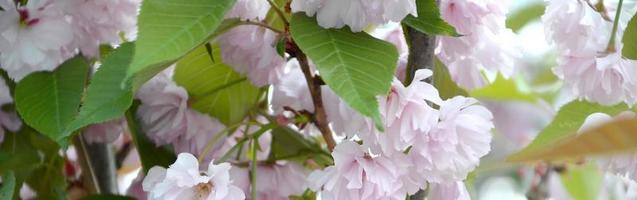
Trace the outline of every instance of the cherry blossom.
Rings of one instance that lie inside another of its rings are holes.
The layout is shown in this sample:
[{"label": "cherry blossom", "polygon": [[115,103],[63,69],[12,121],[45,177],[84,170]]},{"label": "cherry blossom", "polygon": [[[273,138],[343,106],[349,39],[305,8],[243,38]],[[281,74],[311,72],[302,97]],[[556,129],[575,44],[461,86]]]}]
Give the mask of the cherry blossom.
[{"label": "cherry blossom", "polygon": [[438,183],[451,180],[462,180],[466,178],[467,174],[475,168],[479,163],[481,157],[487,154],[490,150],[491,133],[490,131],[494,126],[492,120],[492,114],[485,107],[476,104],[478,100],[460,96],[456,96],[443,102],[440,106],[440,122],[427,135],[419,138],[418,145],[414,145],[409,155],[424,167],[419,168],[429,181]]},{"label": "cherry blossom", "polygon": [[[623,101],[632,104],[637,100],[637,91],[634,86],[637,86],[637,73],[634,69],[637,65],[636,61],[624,59],[621,55],[622,44],[618,39],[615,44],[615,49],[607,50],[613,22],[605,21],[601,15],[595,11],[584,2],[575,0],[561,1],[548,1],[547,12],[542,18],[545,28],[547,40],[555,44],[559,53],[558,62],[559,66],[554,69],[555,74],[564,80],[565,87],[569,89],[576,97],[607,105],[615,104]],[[617,34],[617,38],[621,38],[628,19],[620,18]],[[635,10],[634,7],[626,10]],[[613,11],[611,6],[609,10]]]},{"label": "cherry blossom", "polygon": [[388,157],[381,156],[373,156],[367,153],[363,147],[351,141],[344,141],[337,145],[332,153],[334,159],[335,165],[313,172],[308,178],[310,189],[321,193],[322,199],[404,199],[408,192],[403,188],[406,172],[402,166],[409,165],[408,163],[401,163]]},{"label": "cherry blossom", "polygon": [[480,71],[483,70],[490,73],[500,73],[509,78],[514,73],[515,59],[521,56],[521,52],[515,41],[515,34],[505,26],[505,18],[508,11],[507,8],[508,1],[484,0],[441,0],[440,5],[442,18],[457,29],[458,33],[464,35],[460,37],[451,37],[441,36],[438,40],[438,46],[436,50],[438,58],[448,67],[452,79],[457,82],[460,86],[471,89],[484,86],[487,82],[481,75]]},{"label": "cherry blossom", "polygon": [[410,14],[417,17],[415,0],[392,0],[380,1],[358,0],[296,0],[292,2],[291,7],[293,12],[304,12],[309,16],[313,16],[316,14],[319,25],[326,28],[339,28],[348,25],[352,31],[358,32],[371,25],[378,25],[387,23],[391,21],[395,22],[399,22],[405,17]]},{"label": "cherry blossom", "polygon": [[314,112],[314,106],[312,102],[311,95],[307,86],[304,75],[300,68],[298,61],[296,59],[292,59],[287,62],[286,68],[290,71],[283,76],[281,78],[279,82],[273,85],[272,104],[272,108],[275,113],[279,114],[284,111],[284,107],[288,107],[297,111],[306,110],[310,112]]},{"label": "cherry blossom", "polygon": [[150,169],[143,182],[143,190],[149,192],[149,199],[175,200],[180,199],[195,199],[218,200],[238,200],[245,199],[245,195],[241,189],[232,184],[230,173],[231,165],[227,163],[216,164],[210,163],[206,171],[200,171],[197,159],[192,154],[182,153],[178,155],[176,161],[167,169],[156,166]]},{"label": "cherry blossom", "polygon": [[242,20],[264,20],[270,8],[270,4],[266,1],[256,0],[237,0],[233,8],[226,14],[226,18],[239,18]]},{"label": "cherry blossom", "polygon": [[[257,199],[268,200],[285,200],[289,199],[289,196],[301,196],[307,188],[306,178],[309,173],[304,167],[298,164],[290,162],[278,162],[278,163],[259,165],[257,166],[256,181]],[[235,167],[231,172],[231,177],[233,177],[235,185],[243,189],[244,193],[250,193],[251,189],[249,172],[248,168],[239,168]]]},{"label": "cherry blossom", "polygon": [[65,0],[60,2],[64,4],[65,10],[72,18],[72,24],[74,35],[73,41],[83,54],[88,56],[95,57],[99,55],[99,45],[103,43],[120,43],[119,33],[127,33],[136,32],[136,20],[138,8],[141,0],[118,0],[104,1],[82,0]]},{"label": "cherry blossom", "polygon": [[453,199],[456,200],[467,200],[471,199],[464,183],[460,181],[455,182],[450,182],[430,184],[429,190],[428,199],[435,200],[449,200]]},{"label": "cherry blossom", "polygon": [[121,134],[126,132],[128,126],[126,120],[123,118],[119,118],[114,120],[113,120],[102,123],[90,125],[84,131],[84,136],[85,140],[89,143],[110,143],[115,141]]},{"label": "cherry blossom", "polygon": [[0,5],[3,9],[0,13],[0,65],[9,75],[12,79],[19,81],[27,75],[36,71],[50,71],[54,69],[67,58],[73,55],[62,51],[70,46],[73,39],[73,34],[71,26],[66,19],[60,7],[48,0],[36,0],[30,1],[24,6],[16,6],[12,0],[1,0]]},{"label": "cherry blossom", "polygon": [[220,36],[217,40],[220,44],[223,61],[228,64],[240,73],[245,74],[254,85],[261,86],[277,83],[284,73],[285,67],[285,60],[278,54],[276,49],[277,37],[276,33],[268,29],[262,27],[250,25],[244,25],[232,29],[226,33]]}]

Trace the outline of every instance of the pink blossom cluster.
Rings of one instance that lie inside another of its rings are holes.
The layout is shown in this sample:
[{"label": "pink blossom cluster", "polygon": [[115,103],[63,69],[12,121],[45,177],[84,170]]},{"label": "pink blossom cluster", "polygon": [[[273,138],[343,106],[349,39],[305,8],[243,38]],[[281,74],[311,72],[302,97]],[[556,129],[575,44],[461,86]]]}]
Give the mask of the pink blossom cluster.
[{"label": "pink blossom cluster", "polygon": [[316,16],[319,25],[326,28],[341,28],[347,25],[353,32],[358,32],[369,26],[386,24],[391,21],[395,22],[399,22],[409,14],[417,17],[417,12],[415,0],[386,0],[382,1],[364,0],[296,0],[291,3],[292,12],[304,12],[309,16]]},{"label": "pink blossom cluster", "polygon": [[[422,81],[433,74],[428,70],[418,70],[414,82],[406,87],[396,78],[393,83],[389,94],[378,99],[385,126],[385,132],[378,132],[372,122],[352,109],[326,86],[322,88],[324,104],[331,127],[337,135],[344,137],[344,141],[338,144],[332,154],[336,165],[312,173],[308,179],[310,188],[321,193],[323,199],[404,199],[405,195],[412,194],[426,186],[422,183],[428,182],[442,193],[455,195],[459,198],[469,198],[461,181],[479,164],[479,159],[490,151],[491,131],[493,127],[492,115],[485,107],[478,105],[476,99],[458,96],[443,101],[438,95],[438,91],[431,85]],[[272,104],[275,112],[283,112],[282,107],[286,106],[294,110],[313,110],[307,88],[302,88],[302,75],[295,60],[290,60],[291,71],[280,83],[274,86]],[[431,106],[436,104],[438,109]]]},{"label": "pink blossom cluster", "polygon": [[[548,5],[545,13],[542,18],[544,24],[547,40],[555,45],[559,56],[558,61],[559,65],[554,70],[555,74],[563,79],[565,87],[575,96],[582,99],[607,105],[623,102],[634,104],[637,100],[637,61],[626,59],[621,56],[622,45],[621,38],[630,16],[621,17],[616,35],[617,39],[614,44],[609,44],[612,31],[613,22],[605,20],[602,15],[589,6],[585,1],[571,0],[547,0]],[[616,10],[612,5],[605,5],[609,15],[614,16]],[[623,12],[628,13],[634,13],[636,6],[627,6]]]},{"label": "pink blossom cluster", "polygon": [[436,50],[438,58],[448,67],[452,79],[462,87],[471,89],[485,86],[488,82],[482,74],[482,70],[489,73],[500,73],[506,77],[512,76],[515,69],[516,59],[521,56],[520,50],[516,43],[515,34],[505,26],[506,15],[508,11],[508,1],[494,0],[442,0],[440,3],[441,15],[443,19],[454,27],[461,37],[448,37],[442,36],[438,38],[438,45]]},{"label": "pink blossom cluster", "polygon": [[[284,75],[285,62],[284,58],[278,54],[276,47],[277,43],[281,38],[278,34],[271,30],[260,26],[252,25],[244,25],[232,29],[226,33],[216,38],[220,45],[223,60],[238,72],[246,75],[253,84],[257,86],[263,86],[276,83]],[[235,17],[249,21],[259,21],[264,20],[270,6],[266,1],[244,0],[239,0],[234,6],[232,10],[227,14],[227,18]]]},{"label": "pink blossom cluster", "polygon": [[139,4],[139,0],[124,0],[102,1],[80,0],[30,0],[24,5],[12,0],[0,0],[0,44],[0,67],[6,71],[12,79],[18,80],[35,71],[51,71],[66,59],[71,57],[79,51],[84,55],[95,57],[99,55],[99,45],[105,43],[120,43],[119,33],[123,32],[127,33],[135,32],[137,11]]}]

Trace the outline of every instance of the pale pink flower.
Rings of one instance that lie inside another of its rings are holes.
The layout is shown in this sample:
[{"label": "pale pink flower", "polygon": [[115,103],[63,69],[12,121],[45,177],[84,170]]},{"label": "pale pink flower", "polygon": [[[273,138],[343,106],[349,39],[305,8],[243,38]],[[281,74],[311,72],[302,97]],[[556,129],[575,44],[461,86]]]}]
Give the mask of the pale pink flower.
[{"label": "pale pink flower", "polygon": [[387,0],[383,1],[361,0],[296,0],[292,2],[291,7],[293,12],[304,12],[309,16],[317,15],[317,20],[319,25],[326,28],[339,28],[348,25],[352,31],[357,32],[361,31],[368,26],[373,25],[378,25],[387,23],[391,21],[395,22],[399,22],[405,17],[410,14],[417,17],[415,0]]},{"label": "pale pink flower", "polygon": [[286,68],[290,71],[283,76],[281,78],[279,82],[273,85],[272,100],[272,108],[275,113],[279,114],[284,111],[284,107],[288,107],[298,111],[305,110],[312,112],[314,111],[314,107],[308,87],[303,73],[300,68],[298,61],[296,59],[292,59],[287,62]]},{"label": "pale pink flower", "polygon": [[440,121],[433,130],[423,137],[419,137],[418,145],[414,145],[409,155],[415,160],[415,163],[420,163],[422,172],[426,176],[428,181],[437,183],[452,180],[463,180],[479,163],[481,157],[487,154],[490,150],[491,130],[494,126],[492,120],[492,114],[483,106],[477,105],[478,101],[476,99],[457,96],[447,100],[440,105]]},{"label": "pale pink flower", "polygon": [[255,20],[257,21],[264,20],[270,8],[270,4],[266,1],[258,0],[237,0],[233,8],[226,14],[226,18],[239,18],[242,20]]},{"label": "pale pink flower", "polygon": [[[171,67],[156,76],[148,82],[138,91],[137,96],[142,103],[138,109],[137,115],[141,121],[141,126],[151,140],[153,140],[158,146],[180,141],[187,141],[202,134],[214,134],[213,131],[220,129],[215,122],[208,116],[192,109],[188,107],[188,93],[184,88],[177,85],[172,79]],[[188,149],[191,150],[199,149],[201,144],[197,143],[192,146],[179,144],[176,146],[182,150]]]},{"label": "pale pink flower", "polygon": [[438,183],[431,183],[429,189],[428,199],[433,200],[469,200],[471,199],[465,185],[462,181]]},{"label": "pale pink flower", "polygon": [[401,81],[404,81],[406,74],[406,67],[408,59],[408,46],[405,39],[403,31],[401,26],[397,26],[397,27],[382,38],[382,39],[395,45],[400,55],[399,57],[397,67],[395,72],[395,76]]},{"label": "pale pink flower", "polygon": [[64,7],[67,14],[72,17],[72,23],[74,35],[74,46],[77,46],[84,55],[95,57],[99,56],[99,45],[104,43],[111,44],[115,44],[120,43],[119,33],[127,33],[136,32],[136,21],[138,10],[141,0],[112,0],[108,1],[90,0],[66,0],[60,2]]},{"label": "pale pink flower", "polygon": [[119,118],[114,120],[113,120],[102,123],[90,125],[84,130],[83,135],[88,143],[110,143],[115,141],[120,135],[124,133],[128,130],[128,126],[126,120],[123,118]]},{"label": "pale pink flower", "polygon": [[236,27],[224,34],[220,36],[217,40],[220,44],[223,61],[232,67],[238,72],[246,75],[253,84],[260,86],[277,83],[284,73],[285,67],[285,59],[279,55],[276,49],[277,37],[276,33],[268,29],[262,27],[249,25],[245,25]]},{"label": "pale pink flower", "polygon": [[371,132],[374,128],[371,122],[357,111],[352,108],[329,88],[328,86],[322,86],[321,88],[324,106],[326,111],[327,118],[331,125],[331,127],[335,134],[342,136],[346,136],[350,138],[358,135],[371,134]]},{"label": "pale pink flower", "polygon": [[370,143],[378,142],[384,154],[390,155],[393,152],[402,152],[408,147],[414,144],[417,137],[427,134],[438,121],[438,111],[430,107],[426,101],[437,104],[442,102],[438,94],[437,89],[422,80],[432,76],[432,71],[424,69],[416,71],[413,82],[409,86],[405,87],[398,79],[394,79],[390,92],[386,97],[379,98],[380,107],[381,113],[384,118],[385,127],[385,132],[374,134],[377,138],[370,141],[368,138],[362,138],[366,143]]},{"label": "pale pink flower", "polygon": [[490,73],[500,73],[509,78],[514,73],[515,59],[521,55],[521,52],[515,41],[515,35],[511,30],[506,28],[505,21],[508,1],[480,0],[442,0],[440,4],[442,18],[455,27],[458,32],[464,36],[460,37],[439,37],[436,52],[441,61],[449,67],[450,74],[453,80],[457,82],[460,86],[471,89],[484,86],[487,82],[481,75],[480,69]]},{"label": "pale pink flower", "polygon": [[[289,196],[301,196],[307,188],[306,178],[309,173],[307,169],[300,165],[292,162],[279,162],[269,165],[258,165],[256,175],[257,185],[256,189],[257,195],[257,199],[262,200],[285,200],[289,199]],[[250,193],[251,189],[249,172],[248,168],[238,168],[236,167],[231,170],[231,175],[234,179],[234,183],[246,193]]]},{"label": "pale pink flower", "polygon": [[129,187],[126,191],[126,196],[129,196],[139,200],[144,200],[148,199],[148,195],[143,189],[143,184],[144,176],[143,172],[140,172],[136,178],[134,179]]},{"label": "pale pink flower", "polygon": [[[633,105],[637,100],[637,76],[637,61],[623,59],[621,53],[624,44],[618,39],[615,44],[615,51],[607,51],[608,42],[611,34],[612,22],[605,21],[601,15],[588,6],[585,2],[574,0],[561,1],[551,0],[548,4],[546,14],[542,17],[545,27],[547,40],[555,44],[558,51],[558,66],[554,69],[554,73],[564,80],[564,85],[576,97],[606,105],[612,105],[623,101]],[[620,18],[616,38],[622,38],[625,27],[628,22],[628,18]],[[612,7],[607,7],[612,15],[614,11]],[[628,9],[634,11],[634,8]]]},{"label": "pale pink flower", "polygon": [[27,75],[33,72],[40,71],[52,71],[67,58],[73,55],[65,52],[64,54],[63,49],[68,48],[73,39],[73,33],[70,25],[61,11],[52,1],[46,0],[36,0],[30,1],[24,6],[16,7],[12,0],[0,0],[0,5],[3,9],[0,13],[0,65],[9,75],[14,80],[19,81]]},{"label": "pale pink flower", "polygon": [[334,159],[335,165],[313,172],[308,178],[310,189],[320,192],[322,198],[327,200],[332,199],[404,199],[407,194],[403,183],[407,170],[402,167],[410,164],[397,162],[388,157],[381,156],[373,156],[367,153],[363,147],[351,141],[344,141],[338,144],[332,153]]},{"label": "pale pink flower", "polygon": [[[191,112],[189,120],[193,120],[193,123],[189,124],[189,134],[182,135],[175,140],[172,145],[176,153],[180,153],[185,152],[201,156],[206,146],[217,137],[219,142],[226,138],[226,136],[218,134],[227,134],[222,132],[226,127],[216,119],[212,118],[207,115],[196,112]],[[223,144],[220,142],[216,144],[212,144],[211,148],[203,161],[209,161],[213,159],[211,152],[215,152],[222,148]]]},{"label": "pale pink flower", "polygon": [[211,161],[206,171],[200,171],[198,160],[191,154],[183,153],[178,155],[177,160],[167,169],[156,166],[149,171],[143,183],[143,190],[149,192],[148,199],[166,200],[189,199],[224,200],[233,200],[246,199],[242,190],[233,184],[230,178],[230,173],[231,165],[227,163],[215,164]]}]

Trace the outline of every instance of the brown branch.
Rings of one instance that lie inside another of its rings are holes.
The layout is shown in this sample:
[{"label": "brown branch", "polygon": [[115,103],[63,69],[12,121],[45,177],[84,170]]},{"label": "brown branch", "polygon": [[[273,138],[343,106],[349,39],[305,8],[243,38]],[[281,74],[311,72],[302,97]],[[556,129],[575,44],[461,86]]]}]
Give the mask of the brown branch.
[{"label": "brown branch", "polygon": [[309,63],[305,54],[299,50],[294,53],[299,62],[307,83],[312,99],[314,106],[314,113],[312,116],[312,120],[317,127],[320,131],[323,137],[327,144],[328,148],[330,152],[335,148],[336,143],[332,135],[332,132],[328,125],[327,116],[323,104],[322,100],[321,87],[321,81],[313,75]]},{"label": "brown branch", "polygon": [[[405,79],[404,84],[409,85],[412,81],[416,71],[420,69],[433,69],[434,62],[435,56],[435,49],[436,41],[435,36],[431,36],[421,32],[408,26],[404,25],[403,28],[405,36],[406,41],[409,46],[409,50],[408,61]],[[426,80],[428,83],[432,83],[432,76]]]}]

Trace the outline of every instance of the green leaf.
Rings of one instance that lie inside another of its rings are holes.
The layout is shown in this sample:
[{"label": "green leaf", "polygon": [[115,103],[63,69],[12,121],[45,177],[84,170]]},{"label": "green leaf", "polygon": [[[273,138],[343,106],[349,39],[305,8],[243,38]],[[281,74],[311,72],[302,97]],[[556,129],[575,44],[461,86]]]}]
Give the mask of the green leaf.
[{"label": "green leaf", "polygon": [[16,186],[16,179],[15,175],[13,171],[8,171],[2,175],[2,182],[0,186],[0,199],[8,200],[13,199],[14,194]]},{"label": "green leaf", "polygon": [[67,135],[76,130],[90,124],[99,123],[114,119],[121,117],[132,103],[133,95],[130,87],[121,88],[120,84],[124,79],[128,67],[132,58],[134,47],[134,43],[124,43],[117,49],[112,52],[109,56],[105,58],[101,66],[94,75],[89,84],[84,101],[80,109],[79,114],[67,129]]},{"label": "green leaf", "polygon": [[319,26],[314,18],[307,17],[304,13],[297,13],[292,16],[290,31],[295,42],[300,48],[316,65],[322,78],[328,86],[350,106],[364,115],[372,118],[378,129],[383,130],[376,95],[385,95],[389,92],[398,57],[398,53],[395,47],[391,44],[373,37],[363,32],[353,33],[348,28],[334,29],[325,29]]},{"label": "green leaf", "polygon": [[204,47],[199,47],[187,55],[178,62],[175,71],[174,79],[179,86],[185,87],[190,96],[189,99],[193,108],[197,110],[211,115],[227,125],[231,125],[236,124],[242,121],[251,109],[255,107],[261,95],[261,90],[255,86],[251,84],[247,78],[237,73],[230,67],[222,62],[219,45],[213,45],[214,58],[215,62],[210,59]]},{"label": "green leaf", "polygon": [[515,32],[517,32],[526,25],[535,20],[539,19],[544,13],[545,7],[543,3],[535,3],[529,5],[514,12],[509,15],[506,20],[506,27],[511,29]]},{"label": "green leaf", "polygon": [[98,195],[93,195],[83,198],[83,200],[134,200],[136,199],[131,197],[118,195],[110,194],[96,194]]},{"label": "green leaf", "polygon": [[595,163],[589,163],[583,166],[573,165],[568,165],[566,173],[560,175],[560,179],[562,183],[565,188],[569,193],[574,200],[594,200],[598,199],[600,189],[602,189],[603,177]]},{"label": "green leaf", "polygon": [[557,114],[551,123],[541,131],[535,139],[524,149],[508,157],[508,161],[526,161],[531,156],[563,140],[575,134],[589,115],[597,112],[604,113],[613,116],[629,108],[624,104],[620,104],[615,106],[603,106],[598,104],[581,101],[573,101],[561,107]]},{"label": "green leaf", "polygon": [[443,20],[440,15],[440,10],[435,0],[416,0],[418,17],[415,17],[409,14],[402,22],[415,29],[423,33],[434,35],[439,35],[452,36],[456,37],[461,35],[456,32],[455,28]]},{"label": "green leaf", "polygon": [[141,129],[138,122],[137,118],[135,118],[135,114],[137,111],[138,106],[140,102],[136,100],[126,113],[126,117],[133,142],[138,152],[142,165],[145,174],[154,166],[158,166],[167,167],[171,164],[176,160],[176,155],[172,152],[166,149],[156,145],[149,140]]},{"label": "green leaf", "polygon": [[625,31],[624,32],[622,40],[623,45],[622,52],[623,57],[633,60],[637,60],[637,14],[635,14],[631,19],[628,24]]},{"label": "green leaf", "polygon": [[135,90],[161,70],[184,55],[205,42],[216,32],[217,28],[221,23],[225,14],[234,4],[235,0],[147,0],[143,1],[138,19],[138,29],[139,31],[133,60],[131,66],[127,72],[127,80],[133,79],[131,84]]},{"label": "green leaf", "polygon": [[495,81],[491,84],[485,87],[474,90],[469,92],[470,96],[483,99],[495,100],[504,101],[524,101],[534,103],[538,101],[539,97],[532,93],[521,90],[518,85],[514,79],[506,79],[500,74],[498,74]]},{"label": "green leaf", "polygon": [[274,160],[293,160],[303,162],[308,159],[312,159],[322,166],[327,166],[333,164],[333,161],[329,152],[326,152],[317,142],[304,138],[302,134],[295,131],[287,127],[278,127],[272,130],[272,137],[271,154],[269,159]]},{"label": "green leaf", "polygon": [[40,72],[32,73],[17,84],[15,93],[16,107],[18,111],[25,123],[47,136],[58,142],[62,142],[62,139],[69,135],[66,131],[66,127],[74,118],[77,114],[83,92],[89,69],[88,64],[80,57],[76,57],[66,61],[53,72]]},{"label": "green leaf", "polygon": [[452,79],[447,68],[440,60],[436,59],[434,64],[433,81],[433,85],[438,89],[440,97],[444,100],[451,98],[455,96],[468,96],[468,93],[463,89],[458,86]]}]

